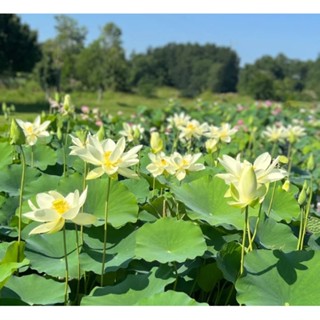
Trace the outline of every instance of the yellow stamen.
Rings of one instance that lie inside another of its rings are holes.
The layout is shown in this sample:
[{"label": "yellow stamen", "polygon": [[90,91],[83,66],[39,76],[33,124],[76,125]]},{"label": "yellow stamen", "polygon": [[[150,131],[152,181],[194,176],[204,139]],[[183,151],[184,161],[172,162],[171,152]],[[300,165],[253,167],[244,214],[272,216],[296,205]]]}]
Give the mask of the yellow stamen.
[{"label": "yellow stamen", "polygon": [[71,208],[65,199],[57,199],[52,202],[52,208],[60,214],[62,214],[69,210]]}]

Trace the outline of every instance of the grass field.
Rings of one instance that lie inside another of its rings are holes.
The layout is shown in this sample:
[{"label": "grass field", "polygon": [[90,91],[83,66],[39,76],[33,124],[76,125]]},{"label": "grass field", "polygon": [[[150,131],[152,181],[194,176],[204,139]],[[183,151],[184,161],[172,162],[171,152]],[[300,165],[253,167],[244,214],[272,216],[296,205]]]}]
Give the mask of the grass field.
[{"label": "grass field", "polygon": [[[195,106],[198,98],[211,103],[215,102],[220,103],[243,104],[248,105],[254,102],[252,98],[231,93],[225,94],[214,94],[210,92],[206,92],[195,98],[185,98],[181,96],[179,91],[172,88],[163,87],[157,89],[153,97],[145,97],[134,93],[112,92],[105,92],[100,102],[98,101],[96,92],[71,92],[72,103],[79,108],[84,105],[88,106],[92,108],[97,107],[103,111],[112,114],[122,111],[125,115],[134,113],[139,105],[154,109],[167,107],[169,99],[173,99],[187,108],[191,108]],[[31,87],[23,88],[17,89],[8,89],[0,88],[0,103],[5,102],[9,107],[12,103],[16,108],[16,112],[15,116],[24,120],[30,120],[34,119],[35,115],[42,111],[49,111],[49,105],[46,99],[45,93],[36,88]],[[304,107],[308,107],[312,103],[291,101],[286,103],[291,106]],[[1,112],[0,121],[0,126],[5,120]]]}]

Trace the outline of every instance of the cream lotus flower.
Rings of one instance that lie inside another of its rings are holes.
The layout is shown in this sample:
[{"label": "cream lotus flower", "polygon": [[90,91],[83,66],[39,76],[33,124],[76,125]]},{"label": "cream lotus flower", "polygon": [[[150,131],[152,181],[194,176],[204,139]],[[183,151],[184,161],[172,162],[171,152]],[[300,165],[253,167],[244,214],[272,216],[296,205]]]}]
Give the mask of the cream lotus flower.
[{"label": "cream lotus flower", "polygon": [[224,123],[220,126],[222,127],[210,126],[208,128],[208,132],[204,134],[207,137],[211,139],[214,139],[218,141],[222,141],[228,143],[232,142],[231,141],[231,136],[235,134],[237,131],[237,129],[235,128],[231,128],[231,125],[228,123]]},{"label": "cream lotus flower", "polygon": [[295,142],[301,137],[306,135],[305,130],[306,129],[298,125],[292,126],[293,125],[288,125],[285,129],[283,134],[284,138],[288,140],[290,143],[294,143]]},{"label": "cream lotus flower", "polygon": [[176,113],[172,114],[174,115],[170,117],[166,120],[169,122],[170,127],[174,127],[179,128],[182,126],[186,126],[189,121],[190,121],[191,117],[183,112],[179,113],[181,114]]},{"label": "cream lotus flower", "polygon": [[188,171],[199,171],[205,169],[205,165],[198,163],[196,163],[201,156],[203,154],[199,153],[193,155],[189,154],[187,154],[183,156],[177,152],[175,152],[170,156],[169,160],[169,164],[166,168],[166,170],[169,174],[174,175],[175,175],[178,180],[180,181],[184,179]]},{"label": "cream lotus flower", "polygon": [[267,189],[264,185],[259,185],[257,179],[253,166],[250,164],[245,164],[241,173],[237,186],[231,184],[230,190],[230,194],[226,194],[225,196],[232,196],[235,201],[228,202],[229,205],[240,208],[244,208],[248,206],[254,207],[257,202],[262,202],[265,196]]},{"label": "cream lotus flower", "polygon": [[214,139],[209,139],[205,142],[205,146],[208,153],[213,153],[217,151],[218,149],[218,140]]},{"label": "cream lotus flower", "polygon": [[[279,164],[280,156],[273,160],[268,152],[266,152],[257,157],[253,164],[253,168],[259,185],[273,182],[281,180],[287,176],[287,171],[275,167]],[[243,169],[248,165],[252,165],[248,161],[240,162],[240,154],[234,159],[227,155],[223,155],[222,159],[218,158],[219,161],[228,173],[217,174],[216,176],[223,179],[227,184],[231,184],[238,185]]]},{"label": "cream lotus flower", "polygon": [[208,129],[208,125],[209,124],[205,123],[200,124],[199,121],[195,120],[191,120],[184,126],[180,126],[179,128],[181,131],[179,138],[182,139],[191,140],[193,137],[197,139],[200,139]]},{"label": "cream lotus flower", "polygon": [[280,141],[280,142],[284,139],[284,135],[285,129],[283,126],[278,127],[274,126],[268,126],[262,133],[262,137],[266,138],[268,142],[276,142]]},{"label": "cream lotus flower", "polygon": [[119,131],[119,134],[127,138],[128,141],[130,142],[136,139],[137,140],[142,139],[143,135],[144,129],[140,124],[136,125],[136,124],[123,123],[123,130]]},{"label": "cream lotus flower", "polygon": [[88,141],[84,149],[71,150],[73,155],[77,155],[85,161],[98,167],[89,172],[86,179],[95,179],[101,176],[105,173],[110,176],[118,173],[126,177],[132,178],[137,177],[137,173],[127,168],[138,163],[139,161],[137,153],[142,147],[142,145],[135,146],[127,152],[124,152],[126,144],[125,137],[121,137],[117,143],[110,139],[99,141],[97,137],[88,135]]},{"label": "cream lotus flower", "polygon": [[156,177],[164,173],[167,167],[169,166],[170,162],[170,158],[166,156],[163,152],[155,154],[151,153],[148,154],[148,155],[151,161],[151,163],[145,168],[153,175],[151,176]]},{"label": "cream lotus flower", "polygon": [[46,121],[41,124],[41,121],[40,116],[37,116],[34,121],[33,123],[27,121],[25,122],[19,119],[16,119],[16,120],[18,124],[22,129],[26,138],[26,143],[31,146],[36,144],[38,138],[45,137],[49,136],[49,132],[47,131],[46,130],[50,123],[50,121]]},{"label": "cream lotus flower", "polygon": [[66,221],[70,221],[79,225],[88,225],[96,222],[96,217],[90,214],[80,212],[80,208],[84,205],[87,194],[87,187],[79,197],[79,190],[77,190],[73,193],[69,193],[66,197],[55,191],[50,191],[47,193],[40,193],[36,195],[37,208],[29,199],[28,203],[32,211],[22,214],[26,217],[32,220],[44,223],[31,230],[30,234],[48,233],[49,234],[57,232],[62,229]]}]

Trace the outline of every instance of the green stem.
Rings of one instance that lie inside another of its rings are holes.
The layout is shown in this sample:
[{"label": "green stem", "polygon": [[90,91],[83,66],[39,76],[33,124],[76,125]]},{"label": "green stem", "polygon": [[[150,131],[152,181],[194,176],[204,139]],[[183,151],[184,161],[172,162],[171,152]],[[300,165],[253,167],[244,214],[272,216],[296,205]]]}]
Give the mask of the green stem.
[{"label": "green stem", "polygon": [[267,216],[269,217],[272,207],[272,206],[274,199],[276,187],[276,182],[274,182],[273,185],[272,193],[271,198],[269,204],[269,206],[267,212]]},{"label": "green stem", "polygon": [[35,167],[34,166],[34,147],[32,144],[31,149],[31,168]]},{"label": "green stem", "polygon": [[298,239],[297,250],[300,250],[302,239],[302,232],[304,224],[304,210],[301,206],[300,213],[300,219],[299,234]]},{"label": "green stem", "polygon": [[101,288],[103,285],[103,277],[105,270],[106,254],[107,236],[107,230],[108,216],[109,204],[110,186],[110,182],[111,178],[109,176],[108,178],[107,193],[106,197],[105,210],[105,214],[104,219],[105,217],[104,230],[104,234],[103,253],[102,261],[101,280]]},{"label": "green stem", "polygon": [[155,177],[153,177],[152,193],[152,199],[155,195]]},{"label": "green stem", "polygon": [[252,249],[252,245],[256,236],[259,224],[261,220],[262,207],[262,203],[261,202],[259,209],[258,217],[257,218],[254,231],[251,239],[251,247]]},{"label": "green stem", "polygon": [[231,297],[234,290],[234,286],[235,285],[231,284],[231,288],[227,297],[226,302],[225,300],[225,305],[228,305],[229,302]]},{"label": "green stem", "polygon": [[69,274],[68,261],[67,254],[66,237],[66,231],[65,226],[64,224],[63,231],[63,241],[64,249],[65,267],[65,301],[65,305],[69,304],[68,303],[68,284]]},{"label": "green stem", "polygon": [[271,157],[274,158],[276,150],[277,145],[278,147],[277,143],[274,142],[271,153]]},{"label": "green stem", "polygon": [[304,239],[306,232],[310,210],[312,198],[312,186],[313,184],[312,177],[311,175],[310,192],[307,204],[305,211],[304,219],[304,223],[303,225],[301,238],[300,247],[301,251],[303,249],[303,245]]},{"label": "green stem", "polygon": [[251,251],[253,250],[252,243],[253,241],[252,240],[250,228],[250,222],[248,217],[247,222],[247,226],[248,242],[248,250]]},{"label": "green stem", "polygon": [[[22,206],[24,187],[25,183],[26,167],[25,157],[23,149],[22,145],[21,147],[20,145],[21,157],[22,173],[21,178],[20,189],[19,202],[18,221],[18,238],[19,248],[20,248],[21,237],[22,221]],[[20,261],[19,256],[18,257],[18,261]],[[18,256],[19,254],[19,250],[18,251]]]},{"label": "green stem", "polygon": [[287,156],[288,160],[288,179],[290,176],[290,174],[292,166],[292,159],[291,159],[293,154],[292,149],[292,143],[289,143]]},{"label": "green stem", "polygon": [[243,273],[244,269],[244,257],[245,251],[246,233],[248,217],[248,206],[246,206],[245,209],[245,215],[243,231],[242,244],[241,253],[240,270],[240,277]]},{"label": "green stem", "polygon": [[176,291],[176,289],[178,281],[178,273],[177,268],[175,260],[173,263],[175,275],[176,275],[176,279],[173,287],[173,291]]},{"label": "green stem", "polygon": [[66,177],[67,175],[67,143],[68,139],[69,123],[69,118],[67,121],[67,126],[65,136],[63,148],[64,152],[64,157],[63,172],[63,176]]},{"label": "green stem", "polygon": [[75,224],[76,242],[77,255],[78,265],[78,277],[76,293],[76,299],[75,297],[76,302],[78,301],[80,285],[81,273],[80,256],[80,247],[79,243],[78,228],[76,224]]}]

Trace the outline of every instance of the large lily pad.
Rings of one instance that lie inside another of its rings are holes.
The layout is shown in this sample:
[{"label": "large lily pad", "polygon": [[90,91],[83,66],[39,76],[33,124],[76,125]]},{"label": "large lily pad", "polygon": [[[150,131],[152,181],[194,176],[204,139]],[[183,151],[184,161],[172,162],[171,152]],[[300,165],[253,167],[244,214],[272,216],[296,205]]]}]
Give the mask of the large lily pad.
[{"label": "large lily pad", "polygon": [[[281,186],[277,186],[274,195],[273,201],[271,206],[270,215],[274,220],[279,221],[285,220],[288,223],[294,219],[298,219],[300,214],[300,208],[294,196],[295,192],[296,192],[296,188],[289,192],[282,190]],[[263,211],[268,212],[271,199],[272,195],[272,186],[270,189],[263,203]]]},{"label": "large lily pad", "polygon": [[175,261],[178,262],[183,262],[188,259],[194,259],[195,257],[203,255],[207,248],[202,232],[199,226],[194,223],[189,221],[177,220],[173,218],[163,218],[153,223],[146,223],[137,231],[136,240],[136,256],[147,261],[157,261],[164,263]]},{"label": "large lily pad", "polygon": [[[51,148],[45,145],[41,144],[36,144],[33,148],[29,147],[25,149],[25,151],[26,163],[31,166],[37,167],[41,170],[45,170],[49,165],[55,165],[57,161],[57,153]],[[33,165],[32,162],[32,152],[33,154]]]},{"label": "large lily pad", "polygon": [[288,253],[284,253],[278,250],[273,251],[267,250],[255,250],[245,256],[245,263],[246,275],[236,282],[237,298],[239,303],[247,305],[266,306],[277,305],[282,306],[286,305],[295,306],[318,306],[320,299],[320,283],[316,280],[319,274],[320,252],[314,251],[296,251]]},{"label": "large lily pad", "polygon": [[[240,231],[243,227],[243,214],[240,213],[240,209],[232,207],[227,202],[231,200],[223,197],[227,189],[228,188],[222,179],[214,177],[207,176],[194,181],[189,184],[184,184],[181,186],[173,186],[172,189],[177,199],[184,203],[186,207],[190,209],[187,213],[190,218],[194,220],[201,220],[205,221],[211,225],[221,225],[227,228],[234,227]],[[257,215],[257,210],[250,209],[250,215],[252,216]]]},{"label": "large lily pad", "polygon": [[13,277],[9,280],[5,286],[2,291],[2,297],[10,299],[14,299],[21,300],[30,305],[49,305],[57,303],[64,303],[64,297],[65,283],[56,281],[49,279],[43,277],[35,274],[19,277]]},{"label": "large lily pad", "polygon": [[281,250],[285,252],[291,251],[296,249],[297,244],[298,240],[294,235],[291,229],[288,225],[281,223],[277,222],[271,218],[267,218],[266,220],[260,222],[258,227],[257,234],[255,240],[257,242],[264,248],[269,249],[277,249]]},{"label": "large lily pad", "polygon": [[146,298],[140,300],[137,305],[144,306],[208,306],[208,304],[206,303],[200,303],[191,298],[186,294],[182,292],[178,292],[170,290],[168,291],[159,293]]},{"label": "large lily pad", "polygon": [[[22,166],[20,165],[12,165],[5,168],[0,171],[0,191],[6,192],[7,193],[11,196],[19,196],[20,192],[20,187],[22,172]],[[26,168],[25,186],[26,186],[32,181],[36,179],[40,174],[36,169],[28,168]]]},{"label": "large lily pad", "polygon": [[81,302],[81,305],[92,306],[104,305],[113,306],[129,306],[138,305],[140,300],[161,292],[164,292],[166,285],[175,281],[171,269],[165,266],[159,268],[155,267],[149,272],[145,274],[130,275],[123,281],[117,285],[94,289],[90,296],[84,297]]},{"label": "large lily pad", "polygon": [[2,168],[12,163],[12,156],[14,149],[14,147],[7,142],[1,142],[0,145],[0,152],[1,156],[0,163],[0,168]]}]

